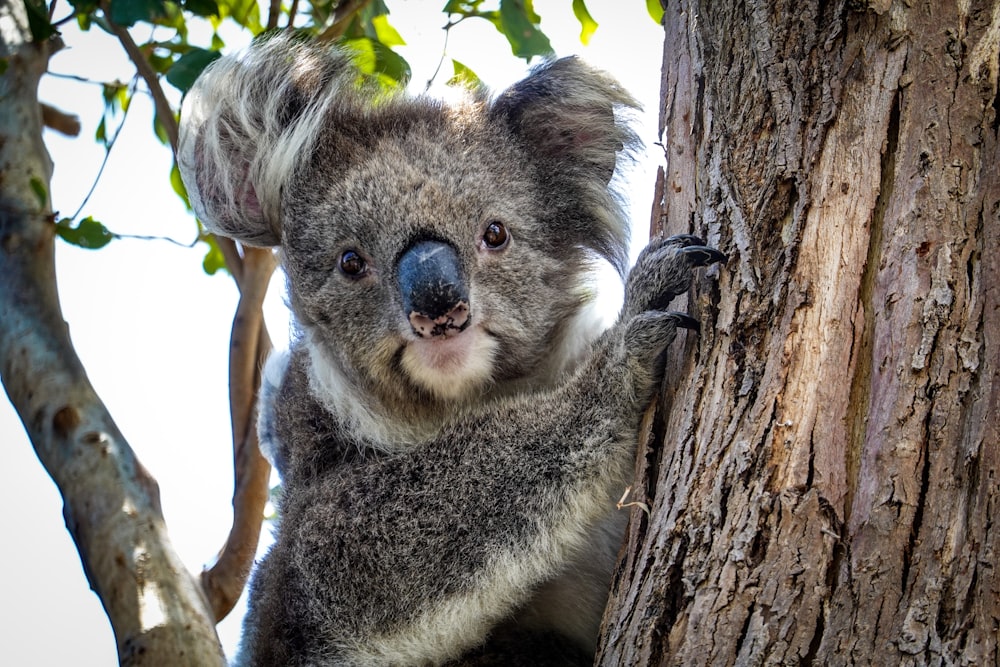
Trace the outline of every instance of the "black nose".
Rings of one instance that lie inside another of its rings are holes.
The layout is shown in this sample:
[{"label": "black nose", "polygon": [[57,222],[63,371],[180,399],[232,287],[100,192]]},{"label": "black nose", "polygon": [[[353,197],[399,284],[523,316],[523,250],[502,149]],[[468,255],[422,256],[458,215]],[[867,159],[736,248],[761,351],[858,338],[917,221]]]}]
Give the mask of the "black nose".
[{"label": "black nose", "polygon": [[397,278],[404,311],[415,333],[422,337],[455,335],[469,325],[469,298],[461,263],[457,253],[451,245],[439,241],[425,240],[413,244],[400,257],[397,264]]}]

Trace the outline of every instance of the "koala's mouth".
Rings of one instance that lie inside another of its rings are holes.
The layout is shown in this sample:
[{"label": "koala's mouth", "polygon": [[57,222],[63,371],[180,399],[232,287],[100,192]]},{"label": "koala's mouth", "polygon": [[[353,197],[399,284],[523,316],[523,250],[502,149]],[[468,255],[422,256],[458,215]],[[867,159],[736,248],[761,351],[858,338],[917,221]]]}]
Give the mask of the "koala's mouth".
[{"label": "koala's mouth", "polygon": [[403,370],[413,383],[444,399],[456,399],[477,390],[493,376],[497,342],[477,326],[449,327],[446,334],[427,338],[420,337],[405,343],[401,359]]},{"label": "koala's mouth", "polygon": [[461,301],[447,313],[436,318],[432,318],[417,312],[411,312],[409,316],[409,322],[414,333],[421,338],[430,341],[436,341],[454,337],[467,329],[471,322],[469,315],[469,307],[466,302]]}]

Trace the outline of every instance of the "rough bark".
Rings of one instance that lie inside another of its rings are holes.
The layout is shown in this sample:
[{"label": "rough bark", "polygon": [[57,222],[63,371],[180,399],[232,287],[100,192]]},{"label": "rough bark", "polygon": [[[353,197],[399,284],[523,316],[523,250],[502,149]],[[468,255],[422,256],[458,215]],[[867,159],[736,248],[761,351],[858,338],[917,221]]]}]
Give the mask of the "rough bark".
[{"label": "rough bark", "polygon": [[681,0],[666,7],[662,123],[666,160],[654,228],[665,233],[699,233],[730,254],[729,264],[697,284],[690,308],[703,319],[702,335],[673,363],[651,442],[639,458],[638,475],[652,515],[635,510],[607,616],[600,665],[709,664],[998,664],[1000,627],[997,518],[1000,505],[1000,196],[998,157],[998,55],[1000,51],[1000,1],[736,2]]},{"label": "rough bark", "polygon": [[0,2],[0,51],[5,65],[0,76],[0,285],[0,376],[42,462],[63,495],[66,524],[78,548],[90,584],[100,598],[115,630],[122,665],[209,665],[225,663],[208,608],[199,587],[169,543],[160,507],[157,484],[136,458],[90,384],[72,345],[58,305],[53,260],[54,222],[48,193],[51,165],[41,137],[42,117],[37,98],[37,83],[46,67],[51,44],[31,43],[22,1]]}]

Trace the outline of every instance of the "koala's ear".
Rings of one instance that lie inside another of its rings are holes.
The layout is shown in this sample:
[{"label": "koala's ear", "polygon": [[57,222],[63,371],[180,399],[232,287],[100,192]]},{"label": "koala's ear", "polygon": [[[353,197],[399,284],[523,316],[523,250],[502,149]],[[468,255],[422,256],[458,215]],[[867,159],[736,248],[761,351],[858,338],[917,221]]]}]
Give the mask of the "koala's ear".
[{"label": "koala's ear", "polygon": [[193,208],[208,230],[254,246],[275,246],[281,242],[281,194],[283,186],[307,160],[333,102],[343,104],[352,89],[355,71],[348,57],[338,50],[312,45],[290,36],[281,35],[259,40],[241,54],[220,58],[204,71],[186,97],[182,109],[177,162]]},{"label": "koala's ear", "polygon": [[640,106],[619,84],[606,74],[590,67],[574,56],[549,62],[537,68],[526,78],[507,89],[494,102],[490,114],[505,120],[513,131],[523,139],[526,147],[544,159],[556,160],[568,168],[585,170],[584,177],[602,178],[605,183],[612,177],[618,153],[623,150],[630,151],[638,145],[638,140],[626,121],[615,116],[615,110],[637,110]]}]

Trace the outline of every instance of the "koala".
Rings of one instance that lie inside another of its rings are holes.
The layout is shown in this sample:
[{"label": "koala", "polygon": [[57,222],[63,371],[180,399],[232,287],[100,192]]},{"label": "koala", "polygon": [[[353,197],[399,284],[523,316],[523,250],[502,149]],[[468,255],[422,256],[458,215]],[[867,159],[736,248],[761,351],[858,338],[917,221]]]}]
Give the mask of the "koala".
[{"label": "koala", "polygon": [[[179,164],[194,210],[209,230],[247,245],[278,248],[296,329],[289,351],[268,362],[260,404],[261,446],[281,474],[282,490],[274,545],[253,572],[239,665],[591,665],[625,517],[614,505],[630,480],[640,417],[662,375],[665,349],[679,328],[696,329],[695,320],[665,307],[689,286],[693,269],[725,259],[692,235],[654,241],[627,272],[628,227],[611,177],[639,143],[626,117],[637,105],[615,80],[573,58],[549,61],[497,96],[474,90],[448,102],[369,87],[344,51],[284,36],[257,41],[243,54],[220,59],[204,72],[183,103]],[[621,312],[601,317],[601,275],[615,274]]]}]

